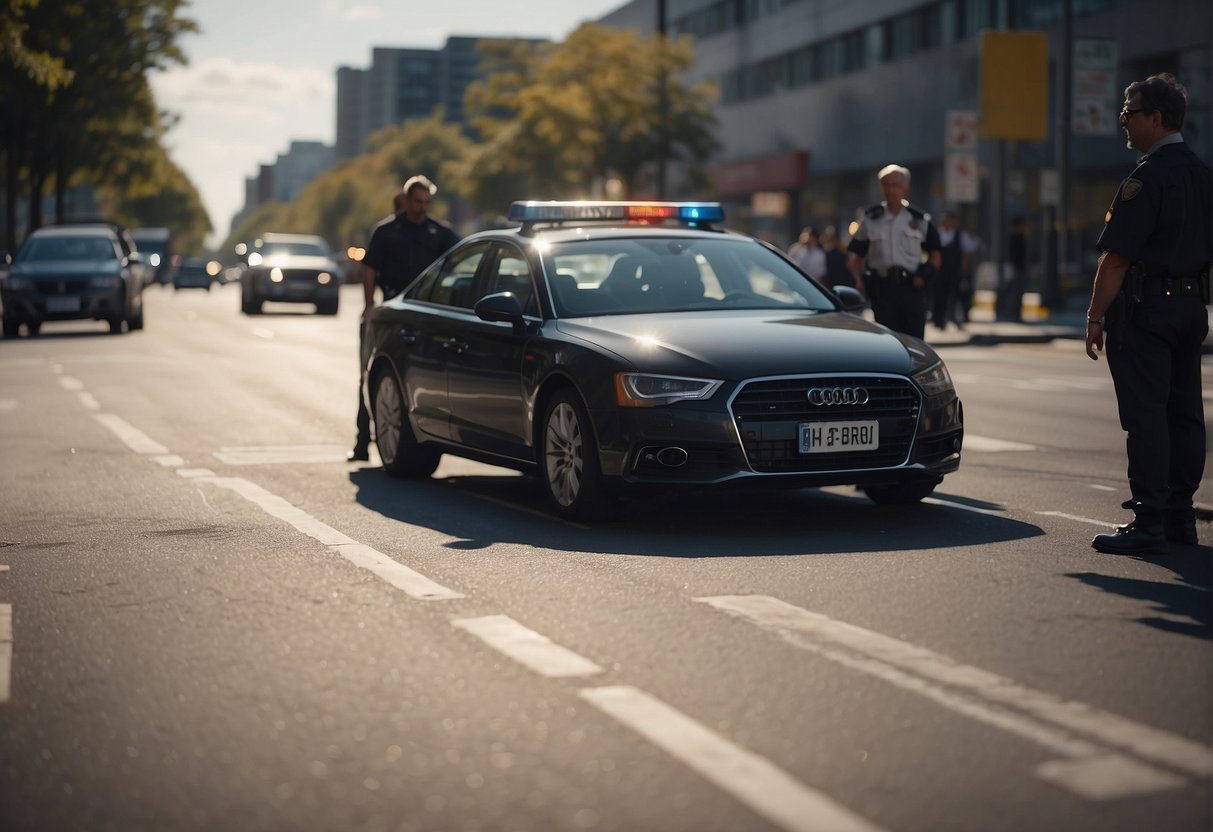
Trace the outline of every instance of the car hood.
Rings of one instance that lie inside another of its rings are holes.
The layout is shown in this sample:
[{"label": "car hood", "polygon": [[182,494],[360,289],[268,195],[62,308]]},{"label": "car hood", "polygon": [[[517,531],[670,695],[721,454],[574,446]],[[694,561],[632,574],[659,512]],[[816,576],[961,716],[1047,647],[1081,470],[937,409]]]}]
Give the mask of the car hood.
[{"label": "car hood", "polygon": [[906,375],[935,363],[939,358],[925,343],[908,336],[900,335],[850,313],[765,310],[608,316],[559,320],[556,327],[567,335],[601,346],[643,371],[739,380],[748,377],[816,373],[880,372]]},{"label": "car hood", "polygon": [[18,263],[11,264],[9,275],[35,278],[41,277],[68,278],[78,276],[92,276],[102,274],[117,274],[122,270],[118,261],[110,259],[92,261],[42,261]]},{"label": "car hood", "polygon": [[336,263],[327,257],[302,255],[280,254],[264,256],[259,268],[308,269],[335,272],[338,268]]}]

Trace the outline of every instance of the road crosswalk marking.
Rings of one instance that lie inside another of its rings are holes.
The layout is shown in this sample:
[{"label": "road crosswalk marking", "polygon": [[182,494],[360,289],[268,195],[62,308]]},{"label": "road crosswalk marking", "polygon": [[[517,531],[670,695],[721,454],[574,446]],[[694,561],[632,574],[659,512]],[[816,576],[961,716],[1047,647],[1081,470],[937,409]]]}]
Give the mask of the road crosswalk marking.
[{"label": "road crosswalk marking", "polygon": [[1065,700],[918,646],[824,616],[768,596],[707,596],[695,599],[775,634],[790,643],[928,698],[955,711],[1033,741],[1066,759],[1041,765],[1034,773],[1089,799],[1107,799],[1178,787],[1184,779],[1146,764],[1143,760],[1205,779],[1213,775],[1213,749],[1196,742],[1075,701]]}]

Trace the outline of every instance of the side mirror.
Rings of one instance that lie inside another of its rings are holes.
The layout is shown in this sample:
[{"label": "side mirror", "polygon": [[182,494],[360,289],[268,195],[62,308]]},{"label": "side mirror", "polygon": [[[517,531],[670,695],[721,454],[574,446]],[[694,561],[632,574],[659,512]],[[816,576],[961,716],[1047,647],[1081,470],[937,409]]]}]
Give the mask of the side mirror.
[{"label": "side mirror", "polygon": [[505,322],[512,323],[515,334],[523,334],[524,327],[523,309],[517,297],[512,292],[503,292],[485,296],[475,303],[473,310],[476,315],[483,320],[493,322]]},{"label": "side mirror", "polygon": [[867,301],[865,297],[860,291],[853,287],[849,286],[837,286],[832,290],[842,303],[844,311],[854,313],[861,311],[865,306]]}]

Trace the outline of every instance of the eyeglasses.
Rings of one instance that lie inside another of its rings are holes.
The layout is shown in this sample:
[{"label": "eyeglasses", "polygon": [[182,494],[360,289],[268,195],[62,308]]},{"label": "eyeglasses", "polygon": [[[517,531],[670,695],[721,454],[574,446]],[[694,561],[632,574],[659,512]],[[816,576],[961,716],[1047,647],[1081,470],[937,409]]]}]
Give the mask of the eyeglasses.
[{"label": "eyeglasses", "polygon": [[1148,112],[1146,108],[1139,108],[1133,109],[1127,108],[1123,108],[1120,113],[1120,118],[1126,121],[1134,115],[1138,113]]}]

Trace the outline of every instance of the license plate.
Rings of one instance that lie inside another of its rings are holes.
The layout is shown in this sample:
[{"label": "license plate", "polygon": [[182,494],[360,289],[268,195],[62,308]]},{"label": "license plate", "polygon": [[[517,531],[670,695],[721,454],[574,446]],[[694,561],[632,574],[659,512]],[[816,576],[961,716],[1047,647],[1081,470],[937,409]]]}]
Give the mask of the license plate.
[{"label": "license plate", "polygon": [[47,312],[54,313],[75,312],[80,310],[80,301],[79,297],[71,296],[65,297],[55,297],[47,298],[46,302]]},{"label": "license plate", "polygon": [[861,421],[807,422],[799,424],[799,451],[803,454],[844,452],[874,450],[879,448],[879,422],[875,419]]}]

